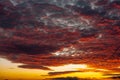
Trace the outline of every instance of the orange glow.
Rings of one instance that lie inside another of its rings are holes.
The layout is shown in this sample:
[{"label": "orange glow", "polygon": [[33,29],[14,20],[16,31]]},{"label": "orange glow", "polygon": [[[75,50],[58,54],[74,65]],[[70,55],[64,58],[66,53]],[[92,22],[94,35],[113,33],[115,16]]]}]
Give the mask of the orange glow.
[{"label": "orange glow", "polygon": [[84,78],[89,78],[93,79],[91,78],[99,79],[106,78],[108,76],[104,77],[103,78],[103,74],[100,72],[77,72],[75,73],[65,74],[57,76],[53,76],[56,77],[69,77],[67,76],[71,77],[69,76],[73,77]]},{"label": "orange glow", "polygon": [[[45,80],[47,80],[48,77],[48,79],[50,78],[65,77],[73,77],[84,78],[99,79],[109,78],[111,76],[103,76],[104,72],[105,71],[109,72],[109,70],[103,69],[92,68],[85,64],[71,64],[60,66],[52,67],[54,66],[47,66],[52,70],[46,70],[48,71],[43,70],[33,69],[25,69],[16,67],[19,65],[23,65],[21,64],[11,63],[11,62],[5,59],[1,58],[0,59],[0,78],[3,79],[40,79],[40,80],[45,78]],[[61,72],[65,72],[68,71],[77,71],[75,72],[68,73],[57,75],[53,75],[51,76],[47,74],[50,72],[54,72],[52,73]],[[45,75],[45,77],[42,76]],[[83,72],[80,71],[82,70]],[[112,73],[111,71],[110,73]],[[118,72],[117,74],[119,74]]]},{"label": "orange glow", "polygon": [[39,70],[35,69],[34,70],[28,69],[19,68],[16,66],[21,65],[23,64],[21,64],[11,63],[11,62],[5,59],[1,58],[0,59],[0,79],[42,79],[42,76],[40,75],[44,75],[47,74],[48,71]]},{"label": "orange glow", "polygon": [[0,80],[57,80],[72,80],[76,79],[89,80],[116,80],[116,79],[120,80],[120,0],[0,0]]}]

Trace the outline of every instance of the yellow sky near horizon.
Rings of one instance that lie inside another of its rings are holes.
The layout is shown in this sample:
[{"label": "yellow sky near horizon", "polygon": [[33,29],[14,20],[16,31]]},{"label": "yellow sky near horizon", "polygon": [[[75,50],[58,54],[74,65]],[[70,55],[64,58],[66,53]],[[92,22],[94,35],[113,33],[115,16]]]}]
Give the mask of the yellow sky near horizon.
[{"label": "yellow sky near horizon", "polygon": [[[102,72],[106,70],[102,69],[98,69],[90,68],[88,65],[84,64],[71,64],[60,66],[55,67],[51,66],[49,68],[53,70],[47,70],[31,69],[27,69],[16,67],[19,65],[23,65],[19,63],[17,63],[17,64],[7,60],[3,58],[0,58],[0,79],[42,79],[47,78],[45,79],[49,78],[64,77],[71,77],[86,78],[93,78],[100,79],[109,77],[107,76],[103,76],[103,73]],[[82,70],[86,72],[76,72],[63,74],[57,75],[53,75],[51,76],[47,74],[50,72],[59,72],[72,71],[76,71],[79,70],[77,71]],[[98,72],[94,70],[101,70],[101,72]]]},{"label": "yellow sky near horizon", "polygon": [[18,63],[16,64],[17,63],[13,63],[5,59],[1,58],[0,59],[0,79],[36,79],[34,78],[38,79],[43,77],[41,75],[47,74],[47,71],[40,70],[36,69],[28,69],[20,68],[16,67],[19,65],[23,65]]}]

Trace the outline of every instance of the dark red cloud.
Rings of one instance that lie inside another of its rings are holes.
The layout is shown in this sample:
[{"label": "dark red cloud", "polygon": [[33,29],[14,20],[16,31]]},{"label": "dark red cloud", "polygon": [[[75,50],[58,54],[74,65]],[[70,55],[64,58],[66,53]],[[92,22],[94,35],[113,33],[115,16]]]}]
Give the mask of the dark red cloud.
[{"label": "dark red cloud", "polygon": [[[16,12],[14,8],[13,10],[15,11],[11,11],[12,9],[7,6],[3,4],[0,2],[0,27],[5,28],[12,28],[19,24],[20,15],[17,11]],[[5,8],[6,8],[6,9],[5,10]]]},{"label": "dark red cloud", "polygon": [[120,9],[120,1],[114,0],[116,1],[111,2],[111,5],[112,7]]},{"label": "dark red cloud", "polygon": [[[12,9],[9,5],[9,8],[4,5],[0,2],[0,15],[1,19],[0,17],[0,56],[3,56],[8,59],[14,62],[19,63],[23,63],[26,65],[18,66],[24,68],[41,69],[50,70],[47,68],[43,66],[58,66],[68,64],[87,64],[93,67],[110,69],[110,70],[115,68],[116,67],[120,66],[120,13],[119,9],[118,11],[119,5],[119,4],[115,2],[110,2],[106,0],[102,2],[96,1],[92,7],[91,3],[93,2],[80,0],[82,2],[73,6],[69,5],[67,6],[66,4],[66,8],[60,7],[56,5],[50,4],[36,4],[30,3],[33,8],[34,11],[30,12],[29,8],[28,8],[24,6],[12,6]],[[69,48],[72,46],[74,49],[69,50],[65,52],[68,53],[72,53],[72,51],[70,50],[73,50],[73,54],[78,55],[76,56],[72,55],[66,56],[57,56],[53,54],[56,52],[62,52],[65,48]],[[19,23],[16,24],[18,25],[12,25],[12,22],[17,19]],[[7,12],[8,10],[9,15],[8,16],[6,10],[4,10],[4,8],[8,8]],[[20,15],[19,15],[13,12],[15,11],[21,13]],[[4,22],[6,19],[6,22],[8,18],[9,19],[8,23]],[[40,16],[40,20],[36,20],[36,16],[38,19]],[[75,24],[71,27],[71,23]],[[66,22],[60,22],[62,21],[60,20],[64,21]],[[3,13],[3,17],[1,16]],[[96,6],[95,8],[93,7]],[[31,12],[36,12],[34,13]],[[75,19],[78,18],[77,20]]]},{"label": "dark red cloud", "polygon": [[32,65],[21,65],[17,67],[24,68],[33,69],[37,69],[48,70],[52,70],[47,67],[35,65],[33,64],[34,65],[30,64]]},{"label": "dark red cloud", "polygon": [[[9,38],[4,38],[0,40],[0,55],[5,57],[14,62],[23,63],[27,65],[28,66],[24,66],[23,64],[22,68],[35,68],[40,69],[38,65],[42,66],[59,66],[61,65],[73,63],[74,64],[84,64],[82,63],[88,64],[94,67],[105,68],[110,69],[120,65],[120,61],[119,56],[120,56],[119,51],[119,35],[117,34],[113,34],[113,29],[107,29],[107,28],[103,30],[105,32],[99,33],[102,34],[102,38],[99,39],[99,34],[95,35],[94,36],[94,32],[92,33],[85,33],[86,36],[84,37],[80,35],[84,33],[79,31],[73,32],[69,32],[69,30],[53,29],[48,29],[47,33],[36,31],[38,29],[28,29],[28,32],[27,29],[16,30],[12,30],[14,31],[14,33],[13,37]],[[60,51],[64,48],[68,48],[72,45],[76,50],[81,50],[85,52],[78,52],[76,53],[80,55],[79,56],[73,57],[64,57],[66,56],[61,57],[57,56],[54,56],[50,53],[55,53],[56,51]],[[58,37],[58,33],[60,33],[60,37]],[[119,34],[119,30],[117,28],[117,30]],[[36,65],[34,66],[30,67],[32,66],[30,65]]]}]

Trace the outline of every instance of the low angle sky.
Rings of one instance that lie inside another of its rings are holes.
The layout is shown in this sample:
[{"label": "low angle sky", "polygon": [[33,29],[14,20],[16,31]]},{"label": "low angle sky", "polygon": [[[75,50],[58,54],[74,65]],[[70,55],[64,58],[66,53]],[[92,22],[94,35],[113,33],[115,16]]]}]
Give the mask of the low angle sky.
[{"label": "low angle sky", "polygon": [[10,79],[19,80],[27,80],[25,79],[32,80],[83,80],[119,80],[120,78],[120,20],[120,0],[0,0],[0,80],[12,80]]}]

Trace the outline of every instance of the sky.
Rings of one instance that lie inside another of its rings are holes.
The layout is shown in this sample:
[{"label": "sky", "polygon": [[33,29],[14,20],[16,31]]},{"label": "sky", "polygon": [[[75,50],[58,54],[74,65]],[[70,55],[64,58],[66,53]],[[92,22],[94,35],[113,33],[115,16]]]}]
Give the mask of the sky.
[{"label": "sky", "polygon": [[20,80],[18,79],[24,80],[28,79],[51,80],[67,80],[71,79],[73,80],[77,79],[77,80],[81,79],[100,80],[111,80],[120,79],[120,21],[120,0],[1,0],[0,3],[0,79],[4,80],[9,79],[7,80],[13,79]]}]

